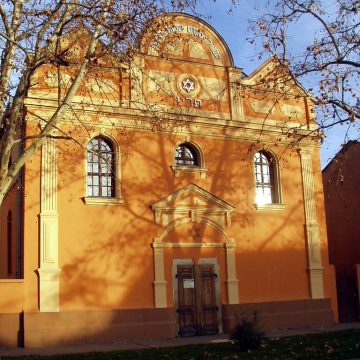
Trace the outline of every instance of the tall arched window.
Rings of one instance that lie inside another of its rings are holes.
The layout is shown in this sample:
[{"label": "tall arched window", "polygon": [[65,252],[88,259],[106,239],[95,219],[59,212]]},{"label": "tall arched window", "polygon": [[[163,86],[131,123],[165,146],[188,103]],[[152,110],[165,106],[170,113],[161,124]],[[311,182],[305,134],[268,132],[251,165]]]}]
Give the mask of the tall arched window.
[{"label": "tall arched window", "polygon": [[115,159],[114,148],[111,142],[104,138],[99,136],[92,139],[87,146],[87,196],[92,197],[115,197]]},{"label": "tall arched window", "polygon": [[7,269],[8,275],[11,275],[13,270],[13,243],[12,224],[12,210],[8,211],[7,220]]},{"label": "tall arched window", "polygon": [[175,153],[175,164],[178,166],[200,166],[200,162],[199,155],[197,151],[194,146],[189,143],[182,143],[176,148]]},{"label": "tall arched window", "polygon": [[276,162],[274,157],[270,154],[264,151],[260,151],[255,154],[254,161],[255,171],[256,193],[256,197],[255,202],[258,204],[269,204],[278,203],[279,200],[278,197],[276,173]]}]

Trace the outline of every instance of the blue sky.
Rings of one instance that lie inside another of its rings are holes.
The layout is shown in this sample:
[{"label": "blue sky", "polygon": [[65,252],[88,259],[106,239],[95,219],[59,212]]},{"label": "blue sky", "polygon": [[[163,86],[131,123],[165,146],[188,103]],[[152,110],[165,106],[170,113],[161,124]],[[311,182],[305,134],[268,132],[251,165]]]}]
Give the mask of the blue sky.
[{"label": "blue sky", "polygon": [[[266,56],[260,60],[258,58],[260,48],[250,44],[246,39],[252,34],[249,29],[249,21],[256,18],[258,14],[254,6],[262,7],[265,0],[239,1],[239,5],[235,7],[229,12],[231,0],[218,0],[215,2],[207,0],[199,0],[197,8],[197,12],[202,15],[202,19],[214,27],[220,34],[228,45],[233,56],[234,60],[236,66],[242,68],[245,73],[249,74],[266,60]],[[324,132],[326,136],[322,145],[321,153],[322,167],[326,165],[340,149],[342,144],[347,141],[346,134],[353,138],[357,138],[359,135],[353,126],[344,125],[340,125]],[[293,50],[304,47],[317,29],[316,24],[305,20],[291,27],[290,45]],[[324,0],[328,2],[331,7],[331,0]]]}]

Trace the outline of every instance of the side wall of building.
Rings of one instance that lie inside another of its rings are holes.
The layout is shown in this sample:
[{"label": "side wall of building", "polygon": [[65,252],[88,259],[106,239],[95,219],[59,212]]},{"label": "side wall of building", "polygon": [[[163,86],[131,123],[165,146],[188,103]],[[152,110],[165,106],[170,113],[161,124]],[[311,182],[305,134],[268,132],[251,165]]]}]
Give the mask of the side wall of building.
[{"label": "side wall of building", "polygon": [[323,171],[323,178],[325,193],[325,202],[329,243],[329,247],[330,263],[335,265],[339,307],[339,313],[340,321],[355,321],[359,320],[359,305],[356,270],[355,265],[360,263],[359,232],[360,232],[359,215],[360,202],[358,194],[360,193],[360,168],[356,165],[360,163],[360,144],[356,142],[348,142],[344,147]]}]

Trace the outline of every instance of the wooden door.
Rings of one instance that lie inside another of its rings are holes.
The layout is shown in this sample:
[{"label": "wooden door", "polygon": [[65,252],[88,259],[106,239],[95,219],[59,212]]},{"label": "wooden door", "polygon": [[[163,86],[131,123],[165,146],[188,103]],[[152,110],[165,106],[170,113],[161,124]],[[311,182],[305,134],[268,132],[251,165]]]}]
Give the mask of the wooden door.
[{"label": "wooden door", "polygon": [[218,308],[216,304],[215,281],[216,275],[214,272],[213,265],[179,265],[177,268],[178,290],[178,309],[177,309],[179,325],[179,332],[180,336],[189,336],[202,335],[217,334],[219,330],[217,316]]}]

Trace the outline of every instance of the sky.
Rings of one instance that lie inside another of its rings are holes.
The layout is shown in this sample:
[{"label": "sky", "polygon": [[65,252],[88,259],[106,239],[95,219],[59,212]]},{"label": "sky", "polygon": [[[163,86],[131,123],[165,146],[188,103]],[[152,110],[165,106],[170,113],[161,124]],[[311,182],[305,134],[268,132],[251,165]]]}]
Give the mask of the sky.
[{"label": "sky", "polygon": [[[259,61],[259,47],[250,44],[247,39],[251,34],[249,27],[249,21],[256,18],[258,14],[254,6],[256,5],[261,8],[265,0],[251,0],[253,1],[240,0],[238,5],[229,12],[231,5],[231,0],[219,0],[215,1],[203,0],[199,0],[196,10],[202,18],[204,20],[214,27],[223,38],[229,47],[234,59],[235,66],[242,68],[245,73],[249,74],[259,66],[266,60],[266,55]],[[321,149],[321,157],[322,169],[331,160],[349,138],[358,138],[359,134],[353,126],[343,125],[342,124],[325,131],[325,137]],[[307,22],[303,21],[292,28],[293,34],[291,34],[290,44],[294,49],[306,46],[307,41],[312,38],[313,33],[317,30],[316,25],[312,22]],[[331,5],[332,0],[323,0],[328,2]]]}]

